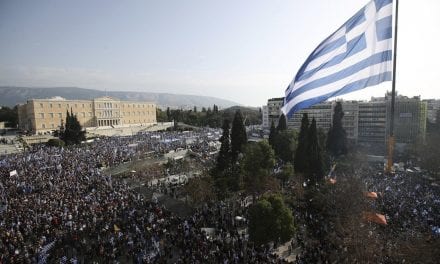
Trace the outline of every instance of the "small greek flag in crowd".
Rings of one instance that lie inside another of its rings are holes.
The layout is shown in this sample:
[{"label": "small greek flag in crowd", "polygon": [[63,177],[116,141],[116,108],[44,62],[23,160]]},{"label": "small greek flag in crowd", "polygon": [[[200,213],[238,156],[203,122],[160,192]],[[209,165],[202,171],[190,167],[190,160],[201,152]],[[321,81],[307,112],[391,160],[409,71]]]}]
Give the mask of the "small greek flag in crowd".
[{"label": "small greek flag in crowd", "polygon": [[326,100],[332,97],[338,96],[378,84],[382,82],[392,80],[392,19],[393,7],[392,0],[373,0],[358,12],[333,34],[321,43],[308,58],[286,90],[282,110],[285,115],[290,117],[295,112]]},{"label": "small greek flag in crowd", "polygon": [[38,259],[37,263],[40,264],[45,264],[47,263],[47,259],[49,256],[51,250],[55,245],[56,241],[54,241],[52,242],[47,244],[43,247],[41,249],[39,252]]}]

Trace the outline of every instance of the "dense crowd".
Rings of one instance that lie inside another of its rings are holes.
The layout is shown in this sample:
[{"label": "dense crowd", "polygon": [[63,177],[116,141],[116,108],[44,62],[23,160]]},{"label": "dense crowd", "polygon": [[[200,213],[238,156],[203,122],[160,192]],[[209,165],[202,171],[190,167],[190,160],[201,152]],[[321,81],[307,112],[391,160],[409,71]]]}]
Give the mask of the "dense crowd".
[{"label": "dense crowd", "polygon": [[[158,155],[182,148],[189,148],[202,159],[213,151],[211,141],[217,140],[218,131],[205,130],[200,132],[180,133],[175,132],[153,133],[146,133],[130,137],[101,138],[78,147],[60,148],[44,146],[36,146],[26,152],[0,157],[0,263],[7,263],[143,263],[280,263],[268,248],[254,247],[240,231],[243,223],[235,221],[235,215],[245,215],[243,207],[235,206],[233,210],[222,204],[213,204],[202,208],[187,218],[182,218],[170,212],[154,201],[148,201],[141,195],[135,192],[125,182],[114,179],[103,170],[102,166],[114,166],[124,162],[142,158],[147,153]],[[209,235],[202,231],[212,227],[215,231]]]},{"label": "dense crowd", "polygon": [[[197,132],[151,132],[128,137],[97,138],[92,142],[74,147],[58,148],[39,145],[18,154],[0,156],[0,263],[222,263],[283,263],[268,246],[258,247],[249,241],[245,231],[247,214],[246,203],[238,201],[228,204],[220,202],[206,204],[186,217],[180,216],[168,210],[156,200],[147,200],[124,181],[114,178],[103,169],[150,156],[157,158],[165,154],[185,149],[201,164],[212,162],[220,132],[216,130],[207,129]],[[372,204],[373,210],[386,215],[388,223],[387,232],[406,237],[428,232],[434,237],[440,237],[440,206],[439,187],[427,176],[420,172],[398,172],[392,177],[382,175],[373,166],[358,168],[354,173],[363,181],[367,190],[377,192],[379,198]],[[178,198],[179,183],[174,183],[170,177],[152,181],[165,175],[164,169],[156,165],[133,174],[135,180],[147,180],[146,188]],[[303,252],[297,256],[297,263],[307,263],[307,255],[317,260],[327,249],[318,247],[309,252]],[[297,232],[296,246],[307,249],[306,238]],[[184,169],[178,164],[167,172],[173,174]]]},{"label": "dense crowd", "polygon": [[[383,174],[382,164],[375,166],[369,163],[368,166],[362,166],[353,170],[353,175],[361,180],[362,188],[369,192],[376,192],[377,199],[365,198],[366,204],[364,210],[385,215],[386,225],[380,225],[376,223],[369,225],[361,225],[360,229],[367,234],[368,239],[375,239],[374,243],[370,244],[372,251],[370,256],[371,260],[383,263],[391,263],[404,261],[403,257],[399,255],[397,251],[402,250],[401,245],[413,246],[410,241],[423,241],[424,245],[431,244],[434,248],[440,238],[440,187],[429,173],[416,169],[400,170],[391,175]],[[347,262],[347,243],[341,242],[335,242],[336,236],[334,241],[316,241],[311,247],[305,236],[306,231],[299,231],[296,238],[297,244],[301,249],[296,259],[296,263],[307,263],[320,261],[324,263],[330,259],[326,256],[332,254],[331,258],[343,263]],[[352,252],[354,259],[358,252]],[[426,263],[431,263],[431,255]],[[364,245],[363,249],[365,254],[366,247]],[[352,248],[356,243],[351,243]],[[306,221],[311,220],[306,217]],[[332,235],[337,234],[330,232]],[[427,254],[432,252],[424,252]]]},{"label": "dense crowd", "polygon": [[433,236],[440,236],[440,188],[426,172],[407,171],[397,172],[392,176],[385,176],[380,172],[370,170],[366,170],[360,173],[360,174],[369,191],[373,191],[378,193],[378,199],[373,205],[377,211],[386,215],[390,230],[396,234],[403,233],[407,236],[411,236],[418,233],[432,233]]}]

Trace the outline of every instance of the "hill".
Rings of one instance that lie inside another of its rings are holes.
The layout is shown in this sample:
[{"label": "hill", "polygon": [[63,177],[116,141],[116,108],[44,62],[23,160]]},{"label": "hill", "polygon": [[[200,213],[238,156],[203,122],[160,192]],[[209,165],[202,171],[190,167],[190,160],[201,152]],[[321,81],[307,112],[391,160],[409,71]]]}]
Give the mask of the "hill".
[{"label": "hill", "polygon": [[12,107],[19,103],[24,103],[29,99],[36,99],[49,98],[55,96],[60,96],[69,99],[91,99],[104,96],[114,97],[122,100],[137,101],[135,100],[155,102],[159,107],[164,108],[168,107],[173,108],[186,108],[190,109],[194,106],[200,107],[211,107],[215,104],[221,108],[227,108],[238,104],[238,103],[227,100],[214,97],[191,95],[161,93],[145,92],[123,91],[105,91],[72,87],[37,88],[22,87],[0,86],[0,106],[7,106]]}]

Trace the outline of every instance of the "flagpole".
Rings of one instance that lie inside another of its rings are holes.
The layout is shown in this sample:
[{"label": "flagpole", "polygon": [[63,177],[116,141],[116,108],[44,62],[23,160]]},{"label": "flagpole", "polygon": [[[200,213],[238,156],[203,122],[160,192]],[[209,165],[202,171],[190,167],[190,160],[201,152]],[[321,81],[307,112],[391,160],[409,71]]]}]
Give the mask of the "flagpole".
[{"label": "flagpole", "polygon": [[396,73],[397,51],[397,47],[398,25],[398,7],[399,1],[395,0],[396,2],[395,12],[394,39],[393,62],[393,77],[392,82],[391,105],[391,114],[390,112],[391,117],[390,124],[390,131],[388,143],[388,157],[387,172],[390,173],[393,165],[394,142],[394,123],[395,103],[395,99]]}]

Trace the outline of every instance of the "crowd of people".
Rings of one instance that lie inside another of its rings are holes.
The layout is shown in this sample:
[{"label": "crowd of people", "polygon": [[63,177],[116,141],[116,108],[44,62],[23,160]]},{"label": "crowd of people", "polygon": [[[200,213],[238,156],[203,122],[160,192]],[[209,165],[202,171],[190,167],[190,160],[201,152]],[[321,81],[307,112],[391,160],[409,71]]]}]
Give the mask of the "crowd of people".
[{"label": "crowd of people", "polygon": [[[383,164],[369,164],[355,168],[351,172],[353,177],[359,180],[360,188],[365,191],[360,203],[352,204],[352,207],[359,206],[364,213],[372,212],[385,216],[384,222],[374,221],[370,222],[360,214],[352,216],[357,222],[353,226],[327,225],[338,212],[337,206],[345,206],[337,203],[334,209],[325,209],[329,219],[318,219],[310,218],[298,211],[295,216],[302,216],[304,226],[298,230],[296,237],[297,244],[300,248],[300,252],[296,257],[296,263],[326,262],[330,260],[342,263],[359,261],[360,257],[368,257],[367,261],[382,263],[405,263],[405,254],[410,254],[408,248],[413,249],[412,254],[417,254],[421,263],[430,263],[439,252],[431,252],[430,247],[435,248],[440,240],[440,187],[434,177],[427,172],[416,169],[401,169],[392,174],[385,174],[383,170]],[[318,240],[307,238],[309,234],[306,228],[308,221],[317,221],[328,236]],[[346,175],[338,175],[337,181],[328,184],[340,185]],[[352,242],[353,236],[358,240]],[[375,193],[371,197],[365,195]],[[416,240],[419,244],[413,244]],[[363,241],[364,245],[358,241]]]},{"label": "crowd of people", "polygon": [[360,173],[360,174],[368,189],[378,194],[378,199],[373,205],[376,210],[382,214],[386,215],[389,226],[393,233],[404,233],[407,238],[419,233],[432,233],[433,236],[440,236],[440,188],[426,172],[418,172],[414,170],[396,172],[393,176],[388,176],[384,175],[379,171],[374,171],[369,168]]},{"label": "crowd of people", "polygon": [[[253,246],[239,230],[242,225],[234,220],[236,215],[245,214],[243,207],[237,206],[233,211],[221,204],[214,204],[204,207],[188,217],[182,218],[169,211],[155,201],[148,200],[134,191],[128,184],[107,174],[103,167],[111,167],[125,162],[143,158],[146,153],[160,155],[181,148],[189,148],[203,160],[213,151],[211,141],[216,141],[217,131],[203,130],[199,132],[182,133],[174,132],[146,133],[130,137],[99,138],[90,143],[74,147],[60,148],[41,145],[32,147],[24,152],[0,157],[0,263],[188,263],[282,263],[268,248]],[[214,228],[215,232],[209,235],[205,233],[206,228]]]},{"label": "crowd of people", "polygon": [[[228,203],[218,202],[203,205],[188,216],[180,216],[170,211],[154,199],[150,200],[136,192],[126,181],[113,177],[104,168],[150,157],[157,158],[171,152],[186,150],[201,164],[213,163],[220,130],[206,129],[197,132],[151,132],[125,137],[104,137],[78,146],[62,148],[37,145],[20,153],[0,156],[0,263],[225,263],[285,263],[267,246],[255,246],[244,231],[247,224],[247,202],[240,201]],[[374,210],[387,216],[388,232],[408,237],[423,233],[429,233],[435,237],[440,237],[440,207],[439,186],[423,173],[414,171],[398,172],[392,177],[382,175],[372,166],[359,168],[354,172],[363,182],[367,191],[377,192],[378,197],[372,205]],[[135,180],[145,180],[148,189],[178,198],[179,184],[159,178],[166,175],[165,169],[156,165],[133,174]],[[297,263],[305,263],[306,256],[327,251],[316,247],[311,253],[297,255]],[[297,243],[293,243],[291,247],[299,246],[305,248],[306,239],[298,232]],[[181,171],[183,167],[175,167],[174,170]]]}]

